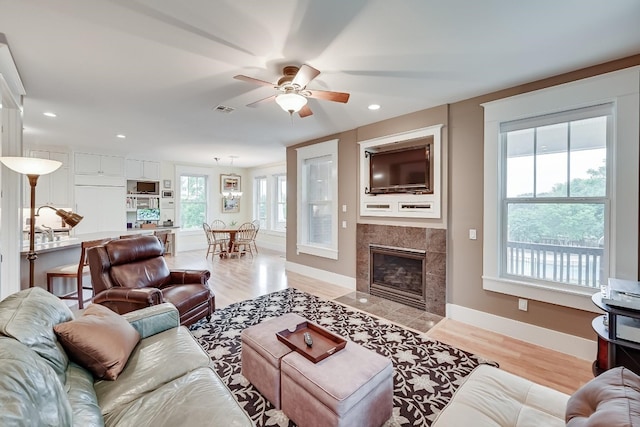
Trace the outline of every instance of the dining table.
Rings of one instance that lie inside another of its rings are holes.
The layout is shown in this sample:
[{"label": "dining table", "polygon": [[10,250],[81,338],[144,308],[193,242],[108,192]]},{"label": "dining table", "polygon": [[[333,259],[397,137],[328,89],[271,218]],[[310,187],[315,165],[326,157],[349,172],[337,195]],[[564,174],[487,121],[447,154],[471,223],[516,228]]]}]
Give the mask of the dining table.
[{"label": "dining table", "polygon": [[238,228],[236,227],[227,227],[225,228],[219,228],[211,229],[211,233],[225,233],[229,234],[228,248],[226,252],[220,252],[220,258],[228,257],[231,254],[233,245]]}]

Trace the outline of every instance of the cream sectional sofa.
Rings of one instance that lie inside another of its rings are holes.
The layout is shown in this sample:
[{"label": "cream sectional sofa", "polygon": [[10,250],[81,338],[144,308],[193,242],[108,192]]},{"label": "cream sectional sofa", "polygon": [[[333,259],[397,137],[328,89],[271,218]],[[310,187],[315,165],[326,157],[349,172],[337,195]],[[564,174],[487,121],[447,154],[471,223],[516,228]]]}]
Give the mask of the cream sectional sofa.
[{"label": "cream sectional sofa", "polygon": [[[433,427],[449,427],[471,425],[475,427],[494,426],[511,426],[516,427],[527,426],[564,427],[566,407],[570,396],[552,389],[534,383],[525,379],[489,365],[480,365],[471,374],[456,392],[453,398],[435,420]],[[473,419],[473,424],[468,423]]]},{"label": "cream sectional sofa", "polygon": [[640,427],[640,377],[625,367],[613,368],[601,374],[580,388],[571,396],[538,384],[489,365],[480,365],[468,376],[448,404],[437,416],[431,427],[565,427]]},{"label": "cream sectional sofa", "polygon": [[11,295],[0,302],[0,426],[7,426],[154,426],[253,426],[251,420],[210,366],[210,358],[185,327],[179,326],[179,316],[176,307],[166,303],[136,311],[123,315],[141,336],[116,380],[96,380],[89,371],[71,361],[54,332],[54,326],[72,320],[74,316],[67,306],[55,296],[39,288],[32,288]]}]

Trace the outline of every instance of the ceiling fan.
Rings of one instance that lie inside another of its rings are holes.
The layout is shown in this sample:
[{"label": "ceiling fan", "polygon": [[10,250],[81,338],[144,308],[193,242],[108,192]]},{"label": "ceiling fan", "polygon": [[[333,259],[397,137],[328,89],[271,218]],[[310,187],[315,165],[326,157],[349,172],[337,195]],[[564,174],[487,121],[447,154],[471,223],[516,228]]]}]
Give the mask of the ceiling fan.
[{"label": "ceiling fan", "polygon": [[276,83],[272,83],[243,75],[238,75],[234,76],[235,79],[259,85],[272,87],[277,90],[276,94],[249,104],[248,107],[256,107],[266,102],[274,100],[284,110],[292,114],[296,112],[303,118],[313,114],[307,103],[307,98],[312,98],[344,103],[348,101],[350,93],[306,89],[307,84],[320,74],[320,71],[308,65],[304,64],[300,67],[294,66],[285,66],[283,69],[283,75]]}]

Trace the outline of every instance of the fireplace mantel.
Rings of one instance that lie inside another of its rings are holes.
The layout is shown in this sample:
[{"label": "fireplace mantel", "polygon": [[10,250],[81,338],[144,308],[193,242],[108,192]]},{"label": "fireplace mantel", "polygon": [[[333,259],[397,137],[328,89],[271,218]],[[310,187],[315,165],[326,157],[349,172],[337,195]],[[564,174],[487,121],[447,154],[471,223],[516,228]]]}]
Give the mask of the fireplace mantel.
[{"label": "fireplace mantel", "polygon": [[357,248],[356,283],[357,290],[367,293],[371,293],[369,276],[370,276],[370,245],[392,248],[406,248],[409,252],[413,251],[417,254],[424,254],[424,269],[425,293],[424,309],[429,312],[443,316],[445,315],[446,294],[446,229],[441,229],[358,223],[356,231]]}]

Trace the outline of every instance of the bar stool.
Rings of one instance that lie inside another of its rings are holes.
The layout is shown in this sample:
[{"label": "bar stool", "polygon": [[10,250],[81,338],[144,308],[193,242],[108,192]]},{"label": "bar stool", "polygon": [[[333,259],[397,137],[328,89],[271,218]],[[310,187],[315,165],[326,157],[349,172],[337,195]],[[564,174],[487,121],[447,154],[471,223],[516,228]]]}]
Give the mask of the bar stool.
[{"label": "bar stool", "polygon": [[169,254],[171,255],[173,254],[171,246],[170,247],[171,243],[170,234],[172,234],[170,230],[156,230],[153,235],[157,237],[162,244],[164,248],[165,252],[165,254]]},{"label": "bar stool", "polygon": [[111,238],[103,239],[82,242],[80,260],[78,264],[71,264],[58,267],[46,271],[47,281],[47,291],[55,295],[53,291],[53,278],[57,277],[62,278],[76,278],[77,282],[77,289],[68,293],[57,297],[61,299],[78,299],[78,309],[84,309],[83,289],[93,290],[91,288],[83,287],[83,276],[89,273],[89,269],[86,254],[87,249],[95,246],[99,246],[104,244],[111,240]]}]

